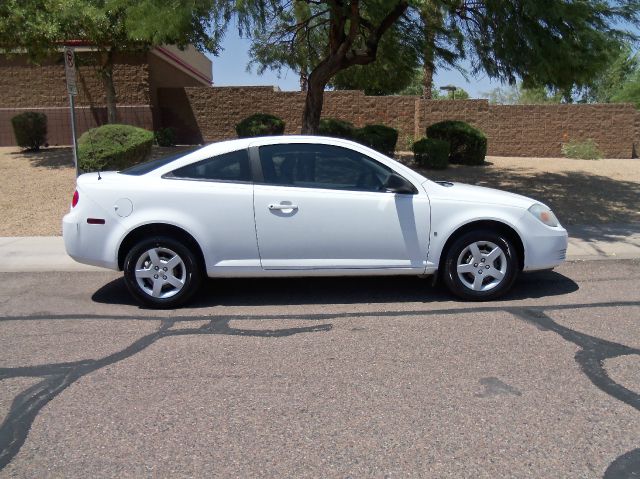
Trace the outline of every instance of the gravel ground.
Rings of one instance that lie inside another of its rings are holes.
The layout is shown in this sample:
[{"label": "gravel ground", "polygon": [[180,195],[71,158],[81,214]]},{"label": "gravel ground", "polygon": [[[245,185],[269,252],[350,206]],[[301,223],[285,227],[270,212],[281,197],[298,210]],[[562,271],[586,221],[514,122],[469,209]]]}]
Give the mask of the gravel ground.
[{"label": "gravel ground", "polygon": [[[444,171],[422,170],[423,175],[436,180],[443,179],[500,188],[530,196],[545,202],[551,206],[564,224],[630,223],[640,221],[640,160],[622,159],[611,159],[588,161],[559,158],[533,158],[487,157],[487,165],[478,167],[453,166]],[[0,152],[0,171],[3,181],[0,197],[2,220],[0,224],[0,236],[45,236],[61,234],[61,218],[67,212],[74,187],[74,175],[71,149],[66,147],[48,149],[34,153],[23,153],[14,147],[1,147]],[[160,156],[174,152],[176,148],[155,148],[153,155]]]}]

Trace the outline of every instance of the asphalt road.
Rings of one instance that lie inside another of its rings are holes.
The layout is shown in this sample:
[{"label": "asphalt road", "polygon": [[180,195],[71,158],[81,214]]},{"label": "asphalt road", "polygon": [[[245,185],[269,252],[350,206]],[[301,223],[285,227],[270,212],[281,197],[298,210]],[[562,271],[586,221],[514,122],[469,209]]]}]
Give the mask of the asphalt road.
[{"label": "asphalt road", "polygon": [[640,260],[571,262],[552,272],[524,275],[506,300],[479,304],[456,302],[442,289],[418,278],[213,280],[192,307],[171,313],[145,310],[133,305],[117,273],[0,273],[0,431],[0,477],[168,477],[207,476],[230,477],[537,477],[597,478],[640,477]]}]

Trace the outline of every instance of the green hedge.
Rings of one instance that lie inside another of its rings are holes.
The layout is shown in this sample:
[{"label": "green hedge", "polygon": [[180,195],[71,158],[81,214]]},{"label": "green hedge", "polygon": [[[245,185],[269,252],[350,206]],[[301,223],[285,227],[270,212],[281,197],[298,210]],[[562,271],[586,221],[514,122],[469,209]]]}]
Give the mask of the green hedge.
[{"label": "green hedge", "polygon": [[107,169],[112,170],[120,170],[144,161],[150,154],[154,139],[153,133],[144,129],[128,125],[114,124],[108,124],[85,132],[78,140],[78,157],[79,167],[82,171],[87,172]]},{"label": "green hedge", "polygon": [[281,119],[273,115],[260,113],[249,116],[236,125],[236,131],[239,138],[279,135],[284,134],[285,126],[285,122]]},{"label": "green hedge", "polygon": [[353,140],[356,130],[355,126],[351,122],[333,118],[324,118],[320,120],[319,130],[318,131],[320,135],[325,136]]},{"label": "green hedge", "polygon": [[47,130],[47,118],[45,114],[37,112],[25,112],[12,117],[11,121],[15,137],[18,145],[23,148],[36,151],[42,146],[46,144]]},{"label": "green hedge", "polygon": [[449,159],[450,163],[454,163],[468,165],[480,165],[484,163],[487,149],[487,140],[484,133],[465,122],[459,121],[444,121],[429,126],[426,131],[428,138],[443,140],[449,142],[450,146],[450,154]]},{"label": "green hedge", "polygon": [[176,142],[176,136],[175,131],[172,127],[163,128],[155,131],[154,136],[155,142],[158,146],[165,147],[175,146]]},{"label": "green hedge", "polygon": [[450,151],[450,145],[447,141],[428,138],[423,138],[413,144],[412,149],[414,155],[414,159],[416,163],[427,168],[434,169],[443,169],[447,168]]},{"label": "green hedge", "polygon": [[382,125],[366,125],[366,126],[355,131],[354,140],[384,154],[393,158],[398,137],[398,132],[396,129]]}]

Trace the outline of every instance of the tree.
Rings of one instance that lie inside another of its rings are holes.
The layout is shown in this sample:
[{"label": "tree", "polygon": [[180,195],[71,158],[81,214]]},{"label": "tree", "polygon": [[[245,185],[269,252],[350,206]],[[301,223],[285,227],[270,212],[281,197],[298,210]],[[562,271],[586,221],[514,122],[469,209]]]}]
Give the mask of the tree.
[{"label": "tree", "polygon": [[542,86],[525,88],[520,82],[516,84],[506,88],[499,87],[484,93],[488,98],[490,103],[495,104],[558,104],[564,102],[569,102],[572,100],[567,98],[565,93]]},{"label": "tree", "polygon": [[384,35],[380,43],[375,61],[367,65],[357,65],[338,72],[329,82],[329,86],[339,90],[363,90],[368,95],[388,95],[397,93],[409,85],[415,70],[419,64],[420,44],[419,40],[410,29],[405,28],[404,22],[400,22]]},{"label": "tree", "polygon": [[[451,62],[464,58],[470,59],[473,73],[484,72],[491,78],[514,83],[520,78],[528,86],[542,85],[562,91],[586,84],[606,66],[609,57],[626,35],[616,26],[625,21],[634,22],[638,20],[638,6],[636,0],[583,0],[577,3],[560,0],[515,0],[507,2],[488,0],[429,0],[444,12],[441,43],[451,54]],[[301,55],[300,44],[306,48],[310,71],[302,123],[303,133],[316,133],[322,109],[324,89],[338,73],[356,65],[368,65],[376,59],[383,37],[400,21],[420,28],[420,10],[426,0],[371,0],[363,3],[359,0],[301,0],[309,5],[309,14],[302,21],[296,20],[291,2],[274,0],[262,5],[264,9],[260,22],[245,15],[240,17],[255,27],[253,54],[255,61],[263,67],[276,69],[295,64],[295,57]],[[270,52],[262,56],[258,52]]]},{"label": "tree", "polygon": [[594,103],[628,102],[637,103],[638,97],[633,95],[633,91],[639,88],[634,86],[640,81],[640,59],[637,53],[633,52],[631,46],[624,44],[618,53],[613,59],[606,70],[596,77],[584,90],[580,101]]},{"label": "tree", "polygon": [[118,52],[145,51],[154,46],[164,44],[175,44],[183,47],[191,43],[201,51],[217,52],[220,28],[212,22],[210,2],[203,0],[178,0],[171,2],[160,0],[5,0],[0,4],[0,51],[7,53],[26,50],[32,60],[37,62],[47,56],[57,53],[64,43],[71,40],[86,42],[97,51],[93,57],[104,87],[109,124],[117,121],[117,94],[113,80],[114,57]]}]

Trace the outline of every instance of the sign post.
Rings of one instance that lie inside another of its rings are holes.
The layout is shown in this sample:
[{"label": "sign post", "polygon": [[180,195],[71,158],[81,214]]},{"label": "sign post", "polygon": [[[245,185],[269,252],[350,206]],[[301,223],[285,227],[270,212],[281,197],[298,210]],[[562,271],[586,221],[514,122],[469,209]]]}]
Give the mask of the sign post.
[{"label": "sign post", "polygon": [[65,47],[64,52],[65,69],[67,89],[69,95],[70,107],[73,148],[73,153],[76,176],[79,176],[79,170],[77,152],[77,137],[75,111],[75,97],[77,94],[76,73],[75,66],[75,58],[74,49],[70,47]]}]

